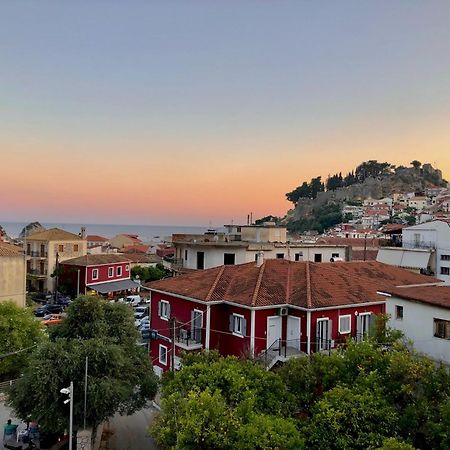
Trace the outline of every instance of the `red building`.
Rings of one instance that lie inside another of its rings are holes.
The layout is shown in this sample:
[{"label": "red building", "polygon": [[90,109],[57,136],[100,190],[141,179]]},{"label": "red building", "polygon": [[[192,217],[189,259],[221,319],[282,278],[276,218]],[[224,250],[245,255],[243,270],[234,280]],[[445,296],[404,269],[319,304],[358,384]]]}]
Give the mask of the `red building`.
[{"label": "red building", "polygon": [[60,286],[64,285],[67,289],[73,293],[85,294],[91,291],[110,296],[119,293],[137,289],[139,284],[130,279],[131,270],[130,267],[130,260],[126,256],[114,254],[89,254],[84,256],[63,261],[60,265],[62,273],[59,278]]},{"label": "red building", "polygon": [[368,331],[374,315],[385,312],[385,299],[376,292],[390,286],[397,286],[430,283],[430,278],[395,267],[372,261],[327,263],[295,262],[273,258],[260,264],[250,263],[233,266],[223,266],[150,283],[151,299],[151,329],[158,331],[158,338],[151,341],[150,347],[154,368],[157,373],[168,370],[173,362],[176,368],[182,350],[216,349],[223,355],[250,356],[264,359],[267,367],[291,357],[318,351],[330,351],[349,337],[362,338]]}]

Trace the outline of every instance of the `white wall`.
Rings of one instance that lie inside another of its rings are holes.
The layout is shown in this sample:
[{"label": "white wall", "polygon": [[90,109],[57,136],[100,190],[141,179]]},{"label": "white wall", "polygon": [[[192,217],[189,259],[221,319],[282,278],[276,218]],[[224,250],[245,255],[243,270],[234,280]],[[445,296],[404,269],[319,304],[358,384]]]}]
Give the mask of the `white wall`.
[{"label": "white wall", "polygon": [[[386,312],[391,316],[389,322],[390,326],[403,332],[406,338],[411,339],[414,343],[415,349],[435,360],[450,363],[450,340],[434,337],[434,318],[450,320],[450,310],[430,305],[398,298],[394,297],[389,297],[386,302]],[[403,306],[403,320],[395,319],[396,305]]]},{"label": "white wall", "polygon": [[450,267],[450,261],[441,261],[441,255],[450,255],[450,226],[448,223],[440,221],[432,221],[425,223],[416,225],[402,230],[403,247],[411,248],[416,246],[416,239],[415,235],[420,235],[420,246],[426,247],[427,246],[432,247],[436,249],[434,262],[436,269],[435,276],[443,281],[447,284],[450,284],[450,275],[441,274],[441,267]]},{"label": "white wall", "polygon": [[[204,260],[204,268],[206,269],[223,265],[225,253],[235,253],[235,264],[239,264],[255,262],[255,256],[261,250],[249,250],[244,247],[201,246],[200,244],[195,246],[191,245],[183,245],[177,246],[177,258],[183,259],[183,267],[190,269],[197,269],[197,251],[203,251],[205,255]],[[303,257],[300,257],[300,261],[314,261],[314,255],[318,253],[322,254],[322,262],[329,262],[333,254],[338,254],[344,261],[346,257],[345,247],[281,247],[270,250],[263,250],[265,259],[275,259],[278,254],[283,254],[284,258],[295,262],[295,253],[303,253]],[[187,260],[185,260],[185,250],[187,250]]]}]

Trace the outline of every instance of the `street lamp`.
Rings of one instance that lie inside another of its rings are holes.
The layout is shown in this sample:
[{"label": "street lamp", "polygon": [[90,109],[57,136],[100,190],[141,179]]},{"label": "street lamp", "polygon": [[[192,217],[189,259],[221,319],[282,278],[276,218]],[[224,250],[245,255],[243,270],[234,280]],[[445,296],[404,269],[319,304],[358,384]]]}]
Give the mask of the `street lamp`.
[{"label": "street lamp", "polygon": [[64,404],[70,403],[70,410],[69,437],[69,450],[72,450],[72,444],[73,436],[72,438],[73,430],[73,381],[71,381],[69,387],[67,388],[62,388],[60,391],[62,394],[67,395],[70,397],[64,401]]}]

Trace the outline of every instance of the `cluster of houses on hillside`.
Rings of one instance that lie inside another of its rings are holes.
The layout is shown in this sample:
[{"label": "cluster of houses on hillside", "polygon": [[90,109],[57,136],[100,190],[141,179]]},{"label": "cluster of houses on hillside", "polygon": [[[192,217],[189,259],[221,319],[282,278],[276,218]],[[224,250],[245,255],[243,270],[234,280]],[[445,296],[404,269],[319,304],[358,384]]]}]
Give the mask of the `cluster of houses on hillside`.
[{"label": "cluster of houses on hillside", "polygon": [[[321,236],[305,236],[293,241],[287,234],[286,228],[270,222],[259,225],[225,225],[223,231],[209,230],[203,234],[174,234],[170,243],[154,246],[142,243],[136,235],[121,235],[108,239],[98,236],[86,236],[83,228],[79,235],[56,228],[38,231],[26,237],[21,247],[2,242],[0,246],[0,301],[9,298],[24,306],[26,290],[53,292],[63,289],[73,294],[98,294],[110,299],[137,291],[147,291],[151,297],[150,325],[152,338],[149,345],[156,373],[178,368],[181,352],[215,349],[224,355],[246,356],[259,359],[269,368],[287,359],[318,351],[329,352],[344,344],[348,338],[365,339],[376,314],[390,313],[390,324],[415,340],[417,349],[438,360],[450,361],[450,219],[439,219],[411,226],[389,224],[372,234],[360,232],[345,224],[338,233]],[[173,276],[145,285],[130,275],[134,265],[155,265],[161,261]]]},{"label": "cluster of houses on hillside", "polygon": [[358,204],[353,203],[344,205],[342,212],[348,223],[359,228],[374,230],[378,230],[385,221],[394,220],[400,223],[411,224],[424,222],[448,215],[450,212],[450,189],[443,187],[434,187],[426,189],[422,192],[413,192],[405,193],[395,192],[389,197],[378,199],[369,198]]}]

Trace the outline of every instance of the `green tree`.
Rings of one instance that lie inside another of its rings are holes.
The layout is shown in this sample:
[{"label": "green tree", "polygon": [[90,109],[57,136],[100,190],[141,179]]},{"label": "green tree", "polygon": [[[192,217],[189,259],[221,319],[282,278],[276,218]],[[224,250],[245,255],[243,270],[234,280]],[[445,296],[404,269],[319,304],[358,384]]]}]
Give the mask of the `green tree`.
[{"label": "green tree", "polygon": [[[9,301],[0,303],[0,373],[0,381],[10,379],[17,378],[27,365],[30,357],[34,351],[32,348],[26,351],[20,351],[38,344],[45,339],[45,333],[41,324],[35,320],[30,308],[24,308],[18,307],[13,301]],[[21,352],[13,354],[15,352]]]},{"label": "green tree", "polygon": [[85,358],[89,359],[87,401],[87,424],[94,427],[117,412],[131,414],[145,405],[148,399],[154,398],[157,388],[157,380],[152,370],[148,355],[137,346],[137,333],[133,325],[132,311],[126,305],[106,302],[98,298],[86,296],[79,298],[68,307],[67,318],[64,323],[54,328],[49,341],[39,346],[23,376],[11,389],[10,402],[17,416],[23,419],[30,417],[38,421],[45,431],[60,432],[67,428],[67,408],[60,393],[60,389],[69,385],[70,381],[74,381],[74,429],[80,428],[83,424]]},{"label": "green tree", "polygon": [[164,278],[167,274],[163,267],[150,267],[136,266],[131,269],[131,274],[134,279],[138,276],[141,281],[146,282],[157,280]]},{"label": "green tree", "polygon": [[308,448],[333,449],[359,449],[364,450],[382,445],[384,437],[388,437],[396,433],[398,417],[394,408],[384,397],[378,389],[359,389],[337,386],[324,394],[323,398],[312,409],[312,419],[306,431],[306,442]]},{"label": "green tree", "polygon": [[421,162],[417,160],[413,160],[410,164],[417,170],[421,167],[422,163]]},{"label": "green tree", "polygon": [[311,192],[310,187],[307,182],[303,182],[302,185],[296,188],[292,191],[288,193],[286,193],[286,196],[287,200],[295,204],[297,203],[300,198],[310,198],[311,196]]},{"label": "green tree", "polygon": [[[293,405],[292,398],[278,375],[267,371],[262,367],[251,361],[241,361],[234,357],[222,358],[213,352],[208,354],[189,355],[182,359],[182,370],[176,373],[167,375],[163,382],[162,403],[162,411],[151,432],[163,448],[209,448],[213,449],[232,448],[275,448],[282,442],[289,443],[285,448],[298,448],[302,441],[293,421],[282,417],[291,413]],[[263,434],[260,426],[271,422]],[[243,441],[245,435],[247,440]]]}]

